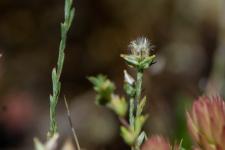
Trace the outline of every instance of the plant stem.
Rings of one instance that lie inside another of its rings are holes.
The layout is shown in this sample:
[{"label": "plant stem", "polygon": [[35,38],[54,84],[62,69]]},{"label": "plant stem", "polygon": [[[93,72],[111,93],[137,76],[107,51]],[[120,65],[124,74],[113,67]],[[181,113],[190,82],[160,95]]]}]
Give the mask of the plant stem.
[{"label": "plant stem", "polygon": [[135,106],[136,118],[138,114],[137,113],[138,111],[137,110],[141,96],[142,86],[143,75],[143,71],[142,70],[138,70],[137,73],[136,88],[135,103],[134,101],[135,105],[133,106]]},{"label": "plant stem", "polygon": [[135,119],[134,112],[134,98],[132,98],[134,97],[130,98],[129,105],[129,123],[131,127],[132,125],[132,129],[134,125],[134,117]]},{"label": "plant stem", "polygon": [[129,128],[129,125],[125,118],[119,117],[119,119],[121,123],[122,124],[127,128]]},{"label": "plant stem", "polygon": [[[130,115],[129,113],[130,125],[133,126],[131,127],[135,129],[135,126],[134,121],[136,117],[138,117],[139,114],[136,112],[138,112],[137,108],[138,110],[138,106],[140,101],[142,88],[143,72],[142,70],[137,70],[137,75],[136,84],[136,88],[135,86],[136,90],[135,99],[131,98],[130,101]],[[131,150],[140,150],[140,148],[137,144],[137,143],[136,141],[132,147],[131,145]],[[135,112],[135,117],[134,114],[134,110]]]},{"label": "plant stem", "polygon": [[71,118],[71,114],[69,108],[68,103],[65,97],[64,96],[64,100],[67,112],[68,120],[73,134],[74,140],[76,144],[77,150],[81,150],[77,135],[73,126],[72,119]]},{"label": "plant stem", "polygon": [[132,150],[140,150],[140,146],[139,148],[137,144],[136,144],[132,146],[131,149]]},{"label": "plant stem", "polygon": [[57,65],[54,69],[53,67],[52,76],[52,84],[53,88],[52,93],[50,96],[50,128],[48,133],[48,137],[50,138],[54,136],[54,134],[56,134],[58,130],[57,128],[56,117],[56,108],[58,101],[61,89],[61,84],[60,79],[64,63],[65,55],[64,50],[65,52],[66,44],[67,34],[69,30],[74,17],[74,8],[72,8],[72,0],[65,0],[65,20],[61,25],[61,39],[59,49],[59,53],[57,63]]}]

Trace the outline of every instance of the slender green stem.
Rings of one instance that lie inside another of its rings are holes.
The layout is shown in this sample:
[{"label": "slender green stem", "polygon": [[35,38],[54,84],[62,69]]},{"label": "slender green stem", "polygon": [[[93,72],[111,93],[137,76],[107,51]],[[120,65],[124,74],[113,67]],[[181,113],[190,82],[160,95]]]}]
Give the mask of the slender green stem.
[{"label": "slender green stem", "polygon": [[134,117],[135,119],[134,112],[134,98],[130,98],[129,105],[129,122],[131,127],[133,128],[134,124]]},{"label": "slender green stem", "polygon": [[140,147],[136,144],[134,144],[131,148],[131,150],[140,150]]},{"label": "slender green stem", "polygon": [[135,109],[136,115],[137,117],[137,113],[138,111],[137,110],[141,96],[142,86],[143,75],[143,71],[138,70],[137,73],[136,88],[135,103],[134,101],[135,105]]},{"label": "slender green stem", "polygon": [[58,101],[61,89],[61,84],[60,79],[64,63],[65,55],[64,51],[65,51],[66,46],[67,34],[69,30],[74,17],[74,8],[72,8],[72,0],[65,0],[65,20],[61,25],[61,39],[59,49],[59,53],[57,63],[57,65],[54,69],[53,67],[52,76],[52,82],[53,90],[51,95],[50,96],[50,128],[48,133],[48,137],[52,137],[57,133],[58,129],[57,130],[56,115],[56,108]]},{"label": "slender green stem", "polygon": [[[130,125],[134,128],[135,128],[134,125],[135,127],[134,122],[135,118],[138,117],[139,113],[138,115],[138,106],[140,101],[142,88],[143,72],[143,71],[138,70],[137,73],[136,85],[135,88],[136,92],[134,100],[132,97],[130,100],[130,115],[129,113]],[[140,148],[137,143],[136,141],[132,147],[131,145],[131,150],[140,150]],[[134,116],[134,112],[135,110],[135,114]]]}]

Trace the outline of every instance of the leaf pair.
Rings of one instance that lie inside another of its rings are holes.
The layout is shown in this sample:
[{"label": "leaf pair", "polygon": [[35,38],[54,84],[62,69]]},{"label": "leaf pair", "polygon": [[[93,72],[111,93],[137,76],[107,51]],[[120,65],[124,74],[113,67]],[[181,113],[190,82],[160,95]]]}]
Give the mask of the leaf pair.
[{"label": "leaf pair", "polygon": [[137,70],[142,70],[147,69],[150,65],[154,64],[154,60],[156,56],[154,55],[143,57],[142,57],[135,55],[128,55],[122,54],[121,56],[127,63],[130,67],[133,67],[139,69]]},{"label": "leaf pair", "polygon": [[90,82],[94,85],[94,89],[97,93],[96,99],[96,103],[100,105],[105,105],[110,102],[112,94],[113,94],[115,89],[115,85],[108,79],[106,78],[108,77],[101,75],[99,75],[95,77],[90,77],[88,78]]},{"label": "leaf pair", "polygon": [[134,126],[131,126],[127,127],[121,126],[120,131],[121,131],[121,135],[126,143],[131,146],[131,145],[135,145],[136,143],[134,142],[138,142],[139,144],[143,142],[144,138],[141,137],[146,137],[143,135],[145,134],[141,132],[142,128],[148,117],[147,115],[143,116],[144,115],[139,115],[141,116],[137,116],[134,121]]}]

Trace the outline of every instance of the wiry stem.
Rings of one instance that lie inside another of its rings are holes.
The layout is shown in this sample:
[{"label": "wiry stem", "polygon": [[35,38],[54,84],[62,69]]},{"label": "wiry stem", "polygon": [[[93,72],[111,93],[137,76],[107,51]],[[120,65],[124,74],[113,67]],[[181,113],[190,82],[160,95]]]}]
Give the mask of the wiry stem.
[{"label": "wiry stem", "polygon": [[137,113],[138,111],[137,110],[141,96],[142,86],[143,71],[138,70],[137,73],[136,88],[135,104],[136,116],[139,115]]},{"label": "wiry stem", "polygon": [[50,96],[50,128],[48,133],[48,137],[53,137],[57,132],[56,114],[56,108],[58,101],[60,93],[61,88],[61,84],[60,79],[63,67],[65,56],[64,49],[65,51],[66,45],[67,34],[69,30],[74,17],[74,8],[72,8],[72,0],[65,0],[65,19],[64,23],[61,24],[61,39],[59,49],[59,53],[58,57],[57,64],[56,68],[53,69],[52,74],[52,80],[53,92]]},{"label": "wiry stem", "polygon": [[65,97],[64,96],[64,100],[67,111],[68,120],[73,134],[74,140],[76,144],[77,150],[81,150],[77,135],[73,126],[72,119],[71,120],[71,115],[67,101]]},{"label": "wiry stem", "polygon": [[134,123],[134,117],[135,119],[134,112],[134,98],[130,98],[129,105],[129,122],[132,127],[133,127]]},{"label": "wiry stem", "polygon": [[126,127],[129,128],[129,125],[125,118],[121,117],[119,117],[119,119],[121,123],[122,124]]},{"label": "wiry stem", "polygon": [[[139,107],[138,106],[140,102],[141,97],[142,85],[143,76],[143,72],[142,70],[138,70],[137,68],[137,76],[135,88],[136,92],[135,96],[135,100],[131,99],[130,100],[130,116],[129,116],[132,121],[130,121],[132,127],[135,128],[135,125],[133,120],[141,114],[138,114],[139,111],[138,110]],[[138,144],[137,145],[137,141],[135,141],[134,145],[131,146],[131,150],[140,150],[140,148]],[[134,113],[135,110],[135,115]]]}]

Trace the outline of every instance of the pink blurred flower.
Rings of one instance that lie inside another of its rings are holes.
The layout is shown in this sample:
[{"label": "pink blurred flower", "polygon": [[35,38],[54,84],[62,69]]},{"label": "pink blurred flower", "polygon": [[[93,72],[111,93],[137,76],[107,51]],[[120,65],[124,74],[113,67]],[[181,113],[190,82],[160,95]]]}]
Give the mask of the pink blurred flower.
[{"label": "pink blurred flower", "polygon": [[4,103],[2,107],[2,111],[0,115],[0,122],[1,122],[6,126],[8,130],[12,131],[16,130],[20,130],[19,131],[27,128],[31,126],[32,123],[35,118],[35,109],[32,95],[29,93],[25,91],[14,91],[10,93],[3,98]]},{"label": "pink blurred flower", "polygon": [[198,145],[201,149],[208,150],[225,150],[225,146],[223,144],[225,141],[225,103],[221,97],[211,97],[213,98],[205,97],[201,97],[196,101],[195,101],[190,112],[187,113],[187,121],[189,130],[193,139]]},{"label": "pink blurred flower", "polygon": [[178,146],[177,146],[174,148],[172,148],[169,142],[167,142],[169,141],[160,136],[152,136],[151,138],[144,143],[141,149],[142,150],[173,150],[171,149],[176,150],[178,150]]}]

